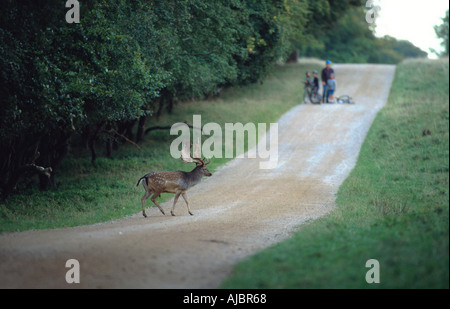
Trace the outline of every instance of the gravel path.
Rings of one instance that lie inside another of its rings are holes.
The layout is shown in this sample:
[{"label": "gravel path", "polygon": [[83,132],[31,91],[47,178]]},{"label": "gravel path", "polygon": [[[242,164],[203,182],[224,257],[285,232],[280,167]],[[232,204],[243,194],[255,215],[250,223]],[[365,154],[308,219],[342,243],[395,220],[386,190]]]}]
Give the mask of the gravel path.
[{"label": "gravel path", "polygon": [[[234,264],[243,258],[289,236],[303,223],[324,215],[333,210],[336,191],[355,164],[361,145],[376,114],[386,102],[396,67],[384,65],[334,65],[338,84],[338,94],[349,94],[357,101],[355,105],[342,104],[298,105],[279,119],[279,159],[277,168],[270,170],[259,169],[259,159],[234,159],[188,192],[191,208],[195,215],[189,216],[183,200],[179,200],[175,217],[163,216],[156,207],[147,210],[148,219],[143,218],[140,212],[133,216],[101,224],[71,228],[0,234],[0,288],[215,288],[230,272]],[[80,262],[80,284],[66,284],[66,260],[75,258]],[[168,201],[161,205],[168,214],[173,201]],[[136,211],[140,211],[140,200],[136,198]],[[136,194],[140,197],[144,192],[141,186]]]}]

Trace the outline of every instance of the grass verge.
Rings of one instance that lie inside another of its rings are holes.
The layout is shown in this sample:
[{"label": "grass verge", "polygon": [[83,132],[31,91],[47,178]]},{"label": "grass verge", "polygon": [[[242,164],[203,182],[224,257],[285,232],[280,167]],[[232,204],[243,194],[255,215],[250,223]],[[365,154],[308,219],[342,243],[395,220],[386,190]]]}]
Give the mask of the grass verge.
[{"label": "grass verge", "polygon": [[[35,183],[37,179],[29,179],[21,183],[19,189],[20,194],[13,195],[4,202],[0,202],[0,232],[76,226],[101,222],[119,218],[140,212],[140,199],[143,194],[143,187],[136,188],[136,181],[147,172],[158,170],[191,170],[193,166],[174,159],[170,155],[169,147],[175,136],[169,136],[169,130],[150,132],[140,146],[144,150],[140,151],[131,145],[124,145],[113,153],[113,158],[97,158],[95,165],[91,164],[89,154],[83,151],[74,153],[66,158],[56,173],[56,186],[45,192],[37,191]],[[303,83],[305,71],[318,70],[323,62],[311,61],[302,64],[276,66],[273,71],[265,80],[263,84],[255,84],[239,88],[232,88],[224,90],[221,96],[215,99],[180,103],[174,109],[173,114],[164,114],[157,120],[153,118],[148,125],[172,126],[173,123],[187,121],[192,124],[194,114],[202,116],[202,123],[215,122],[223,126],[225,122],[234,123],[268,123],[276,121],[281,115],[300,102],[303,95]],[[230,159],[214,159],[208,167],[212,172]],[[162,195],[162,200],[168,200],[172,195]],[[152,203],[148,200],[147,207],[151,207]]]},{"label": "grass verge", "polygon": [[[236,266],[232,275],[221,284],[222,288],[449,288],[449,63],[447,59],[435,61],[426,60],[402,62],[398,67],[387,105],[378,114],[363,144],[356,166],[340,188],[336,199],[337,209],[330,214],[303,227],[290,238],[251,257]],[[365,279],[368,269],[365,265],[368,259],[377,259],[380,264],[380,283],[368,284]]]}]

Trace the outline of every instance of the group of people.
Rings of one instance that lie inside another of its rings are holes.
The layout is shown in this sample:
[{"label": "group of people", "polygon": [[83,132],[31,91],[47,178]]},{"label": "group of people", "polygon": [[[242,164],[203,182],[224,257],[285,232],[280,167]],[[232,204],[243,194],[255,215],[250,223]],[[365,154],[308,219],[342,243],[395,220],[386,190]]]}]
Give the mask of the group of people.
[{"label": "group of people", "polygon": [[[325,68],[321,71],[321,79],[323,88],[323,92],[322,103],[334,103],[334,93],[337,87],[337,83],[335,79],[335,74],[333,68],[331,68],[331,61],[327,59]],[[311,78],[311,73],[309,72],[306,73],[306,84],[311,86],[313,91],[313,95],[317,95],[319,88],[319,82],[318,73],[315,69],[313,72],[313,78]]]}]

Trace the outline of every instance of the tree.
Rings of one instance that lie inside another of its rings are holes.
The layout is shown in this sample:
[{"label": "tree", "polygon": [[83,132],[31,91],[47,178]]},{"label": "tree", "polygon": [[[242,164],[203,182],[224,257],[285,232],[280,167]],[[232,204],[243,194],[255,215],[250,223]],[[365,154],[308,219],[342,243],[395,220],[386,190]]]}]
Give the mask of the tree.
[{"label": "tree", "polygon": [[441,56],[449,56],[449,10],[447,10],[444,18],[442,18],[442,24],[434,26],[434,29],[438,38],[442,39],[441,45],[444,48],[442,52],[437,54]]},{"label": "tree", "polygon": [[304,55],[325,59],[329,59],[335,62],[356,63],[381,63],[396,64],[406,58],[426,57],[427,53],[415,46],[411,42],[404,40],[398,40],[389,36],[379,38],[374,35],[374,28],[367,23],[364,18],[365,12],[362,6],[348,8],[328,30],[322,30],[322,34],[318,38],[321,44],[315,44],[306,46],[302,45],[302,50]]}]

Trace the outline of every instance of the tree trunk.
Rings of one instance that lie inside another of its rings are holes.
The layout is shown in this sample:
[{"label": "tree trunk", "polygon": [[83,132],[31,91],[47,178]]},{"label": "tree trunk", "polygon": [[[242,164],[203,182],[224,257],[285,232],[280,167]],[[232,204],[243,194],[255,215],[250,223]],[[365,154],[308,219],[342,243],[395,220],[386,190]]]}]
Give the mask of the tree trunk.
[{"label": "tree trunk", "polygon": [[297,63],[299,59],[299,50],[295,50],[293,51],[292,51],[290,55],[288,57],[286,61],[286,63]]},{"label": "tree trunk", "polygon": [[168,99],[168,101],[167,110],[169,114],[172,114],[173,109],[174,101],[172,96],[171,95]]},{"label": "tree trunk", "polygon": [[136,122],[136,120],[131,120],[133,121],[127,121],[126,130],[124,136],[131,140],[134,140],[133,128]]},{"label": "tree trunk", "polygon": [[[112,156],[112,143],[113,137],[112,139],[112,134],[108,133],[108,134],[105,141],[106,155],[107,158],[111,158]],[[112,128],[110,124],[109,123],[106,127],[106,130],[111,130]]]},{"label": "tree trunk", "polygon": [[96,156],[95,143],[95,137],[93,136],[89,138],[88,145],[89,148],[91,153],[91,162],[94,163],[96,159],[97,155]]},{"label": "tree trunk", "polygon": [[145,126],[147,118],[147,116],[145,115],[143,116],[141,116],[138,123],[138,129],[136,137],[136,142],[138,143],[144,139],[145,133]]},{"label": "tree trunk", "polygon": [[161,116],[165,100],[163,94],[158,100],[158,108],[156,113],[156,117],[159,118]]}]

